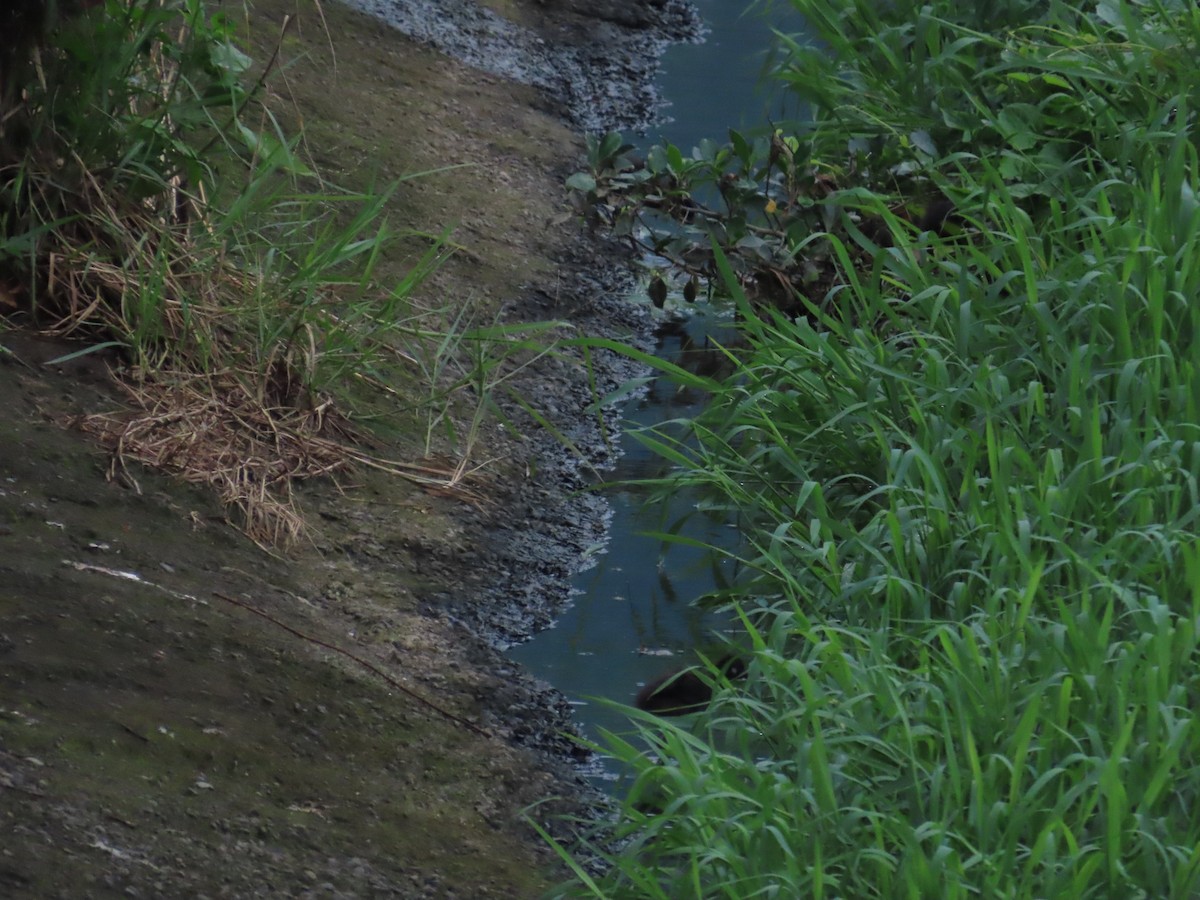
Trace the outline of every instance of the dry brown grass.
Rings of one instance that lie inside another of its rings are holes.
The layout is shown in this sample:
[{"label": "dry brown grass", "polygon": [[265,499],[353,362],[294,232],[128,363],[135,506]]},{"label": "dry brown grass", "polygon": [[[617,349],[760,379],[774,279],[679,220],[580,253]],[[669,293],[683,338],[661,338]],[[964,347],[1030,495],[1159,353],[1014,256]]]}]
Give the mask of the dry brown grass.
[{"label": "dry brown grass", "polygon": [[421,463],[389,460],[363,449],[362,440],[330,401],[308,408],[266,406],[241,377],[226,373],[185,375],[161,373],[142,381],[121,381],[130,405],[127,409],[94,413],[81,418],[78,425],[101,440],[112,452],[110,478],[126,470],[126,462],[135,461],[173,474],[187,482],[207,486],[237,518],[237,523],[256,543],[287,548],[305,536],[305,521],[295,501],[294,486],[301,480],[347,473],[359,466],[369,466],[420,485],[433,492],[446,493],[471,502],[482,502],[470,485],[471,475],[460,462],[425,461]]},{"label": "dry brown grass", "polygon": [[112,473],[124,468],[128,459],[150,465],[212,489],[228,509],[236,511],[241,528],[256,542],[287,546],[303,536],[304,522],[294,502],[293,485],[297,479],[329,475],[346,469],[351,461],[319,436],[328,430],[327,409],[300,410],[265,407],[239,379],[228,374],[177,376],[161,375],[143,382],[122,382],[131,409],[84,416],[80,423],[84,430],[99,437],[113,452]]}]

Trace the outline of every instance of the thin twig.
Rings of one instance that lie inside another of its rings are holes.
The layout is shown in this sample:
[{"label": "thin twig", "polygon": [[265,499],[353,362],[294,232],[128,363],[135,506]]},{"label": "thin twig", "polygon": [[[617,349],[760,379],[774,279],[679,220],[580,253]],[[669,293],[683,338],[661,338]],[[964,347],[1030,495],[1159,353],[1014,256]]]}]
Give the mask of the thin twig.
[{"label": "thin twig", "polygon": [[418,694],[405,686],[370,662],[346,650],[318,638],[306,634],[286,624],[260,609],[214,590],[213,596],[250,612],[270,622],[278,627],[299,638],[346,657],[352,660],[376,675],[407,696],[452,721],[465,727],[474,733],[487,738],[494,737],[491,733],[468,720],[454,714]]}]

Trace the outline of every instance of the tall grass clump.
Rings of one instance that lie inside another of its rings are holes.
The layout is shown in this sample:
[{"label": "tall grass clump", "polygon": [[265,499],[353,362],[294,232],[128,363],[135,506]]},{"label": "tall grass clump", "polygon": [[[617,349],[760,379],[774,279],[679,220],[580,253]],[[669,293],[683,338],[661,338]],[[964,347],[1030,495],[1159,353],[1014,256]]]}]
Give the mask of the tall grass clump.
[{"label": "tall grass clump", "polygon": [[[452,249],[446,235],[406,235],[423,248],[400,278],[384,284],[379,263],[401,235],[385,220],[391,186],[358,195],[330,185],[306,164],[275,118],[267,88],[276,59],[255,62],[245,53],[231,14],[203,0],[19,0],[0,20],[10,26],[0,65],[0,306],[10,323],[81,342],[71,356],[103,351],[120,375],[129,400],[125,410],[88,416],[82,423],[123,457],[151,463],[213,486],[250,534],[261,541],[288,544],[303,527],[291,501],[294,481],[366,463],[414,480],[458,489],[469,462],[476,424],[461,436],[456,421],[477,421],[510,357],[540,350],[525,334],[456,318],[414,302],[414,291]],[[381,418],[413,437],[399,449],[370,440],[364,425]],[[429,454],[435,448],[460,455],[451,463],[406,462],[403,454]]]},{"label": "tall grass clump", "polygon": [[[601,881],[584,877],[564,894],[603,897],[1128,897],[1185,898],[1200,894],[1200,524],[1200,165],[1196,139],[1200,14],[1193,3],[881,3],[795,0],[825,46],[820,52],[795,45],[777,75],[814,105],[814,123],[787,135],[810,161],[825,161],[838,182],[820,204],[827,230],[784,237],[795,264],[818,252],[836,263],[837,277],[796,316],[751,303],[719,242],[714,254],[742,312],[740,366],[670,452],[689,462],[665,486],[700,489],[741,525],[746,577],[735,604],[750,652],[749,675],[690,730],[642,719],[639,740],[610,742],[635,773],[615,829],[624,846]],[[899,211],[897,191],[916,182],[955,201],[951,226],[921,232]]]}]

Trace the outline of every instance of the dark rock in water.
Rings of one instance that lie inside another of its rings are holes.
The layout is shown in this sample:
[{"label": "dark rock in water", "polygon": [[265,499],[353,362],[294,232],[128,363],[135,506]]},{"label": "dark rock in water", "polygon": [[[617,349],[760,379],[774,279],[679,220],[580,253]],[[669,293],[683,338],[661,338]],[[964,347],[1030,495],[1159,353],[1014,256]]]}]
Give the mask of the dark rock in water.
[{"label": "dark rock in water", "polygon": [[[704,710],[712,698],[712,685],[706,673],[696,667],[691,667],[671,671],[647,683],[638,693],[635,700],[637,708],[660,715],[683,715]],[[718,660],[717,666],[729,680],[745,676],[746,669],[744,660],[736,656],[730,655]]]}]

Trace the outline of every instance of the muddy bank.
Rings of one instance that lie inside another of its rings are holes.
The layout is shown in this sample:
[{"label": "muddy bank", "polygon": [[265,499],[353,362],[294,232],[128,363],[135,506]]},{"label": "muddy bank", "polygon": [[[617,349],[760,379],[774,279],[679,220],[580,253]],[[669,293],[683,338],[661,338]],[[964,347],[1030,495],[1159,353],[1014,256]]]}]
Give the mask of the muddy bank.
[{"label": "muddy bank", "polygon": [[[594,353],[591,382],[575,358],[548,359],[535,376],[522,381],[521,390],[526,399],[547,416],[574,451],[543,430],[529,426],[522,441],[521,455],[527,467],[525,477],[496,485],[494,510],[482,520],[478,542],[460,548],[446,565],[456,571],[455,589],[430,598],[428,609],[445,611],[499,650],[549,626],[569,598],[569,580],[606,538],[608,503],[587,489],[614,461],[617,421],[611,409],[592,413],[597,400],[646,372],[644,367],[608,352]],[[561,260],[573,279],[570,288],[552,297],[538,288],[527,293],[511,314],[523,319],[561,317],[565,312],[577,333],[614,338],[650,351],[652,322],[644,307],[633,306],[625,299],[634,281],[618,261],[596,256],[599,248],[582,239],[569,245]],[[522,422],[519,409],[508,409],[518,422]]]},{"label": "muddy bank", "polygon": [[[288,896],[533,897],[556,876],[553,858],[522,820],[523,810],[547,797],[562,798],[531,813],[538,819],[588,803],[572,761],[568,705],[557,692],[524,676],[495,649],[545,625],[566,598],[566,580],[587,548],[603,538],[604,508],[577,490],[609,453],[580,360],[549,357],[520,388],[585,454],[581,462],[519,417],[483,435],[482,504],[436,494],[376,473],[303,488],[311,543],[287,560],[264,554],[229,527],[209,497],[133,466],[111,473],[109,457],[62,423],[118,401],[96,357],[48,367],[44,363],[76,348],[0,334],[0,394],[10,400],[0,433],[0,635],[0,888],[5,896]],[[308,4],[258,0],[249,10],[258,59],[269,56],[285,13],[301,17],[284,44],[286,83],[276,88],[279,117],[306,121],[308,152],[327,177],[354,189],[459,162],[466,168],[402,184],[390,206],[395,222],[433,234],[454,221],[461,249],[423,289],[424,303],[468,303],[482,319],[563,321],[563,329],[643,341],[649,323],[621,301],[630,279],[606,252],[560,224],[562,179],[575,168],[582,145],[552,92],[466,67],[357,13],[326,4],[327,32]],[[580,18],[576,3],[490,3],[541,37]],[[602,354],[591,371],[601,395],[633,373],[620,359]],[[414,237],[389,264],[399,274],[424,245]],[[395,453],[416,452],[420,435],[397,436]],[[340,648],[388,675],[385,681],[329,646]],[[599,29],[627,28],[606,18]]]},{"label": "muddy bank", "polygon": [[[590,411],[597,400],[646,370],[615,354],[602,352],[593,356],[591,372],[583,372],[578,358],[547,359],[518,388],[575,448],[571,452],[510,403],[504,406],[526,435],[514,446],[509,435],[497,438],[517,457],[509,477],[493,485],[494,514],[464,525],[478,540],[455,548],[431,547],[432,561],[452,588],[427,597],[425,610],[447,616],[499,650],[549,626],[569,598],[569,582],[588,553],[604,542],[609,513],[606,502],[585,490],[613,461],[612,409],[603,411],[610,421]],[[677,0],[342,0],[479,72],[496,75],[536,89],[536,105],[569,124],[573,132],[599,132],[645,128],[661,111],[654,86],[660,53],[672,43],[699,40],[704,28],[693,6]],[[521,285],[504,306],[507,321],[565,320],[577,334],[612,337],[649,351],[654,324],[645,309],[632,308],[625,300],[634,283],[628,257],[614,248],[576,233],[574,223],[555,224],[554,278]],[[560,157],[551,171],[559,182],[578,167],[578,152]],[[565,710],[563,697],[551,690],[540,694]],[[513,666],[504,666],[516,678],[526,681]]]},{"label": "muddy bank", "polygon": [[[500,730],[481,736],[366,673],[357,664],[217,597],[216,592],[252,605],[285,626],[356,654],[447,712],[487,727],[488,675],[478,672],[462,636],[412,612],[411,589],[378,576],[348,588],[341,579],[354,574],[337,560],[268,558],[225,525],[207,497],[135,468],[115,483],[103,480],[104,456],[60,424],[60,416],[105,402],[103,387],[35,372],[8,357],[0,366],[0,392],[16,399],[4,429],[0,482],[0,761],[0,884],[6,897],[165,896],[535,896],[550,862],[518,825],[520,808],[564,791]],[[23,360],[35,359],[39,350],[7,334],[3,342]]]},{"label": "muddy bank", "polygon": [[698,39],[702,26],[694,9],[682,0],[536,0],[532,3],[474,0],[342,0],[477,70],[537,87],[556,111],[580,130],[593,132],[644,127],[654,118],[660,103],[653,86],[659,53],[670,43]]}]

